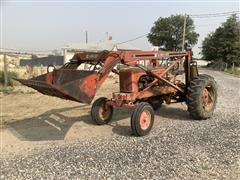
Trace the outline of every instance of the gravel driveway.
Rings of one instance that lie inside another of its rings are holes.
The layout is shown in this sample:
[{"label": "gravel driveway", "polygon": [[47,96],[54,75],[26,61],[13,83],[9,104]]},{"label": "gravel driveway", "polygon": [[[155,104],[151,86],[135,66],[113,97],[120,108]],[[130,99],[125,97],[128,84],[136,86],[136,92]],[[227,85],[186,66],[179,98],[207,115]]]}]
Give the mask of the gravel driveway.
[{"label": "gravel driveway", "polygon": [[161,117],[161,109],[156,114],[155,121],[167,121],[172,125],[165,127],[161,127],[161,123],[157,123],[149,135],[144,137],[139,138],[122,134],[109,138],[96,138],[69,144],[65,144],[60,146],[55,145],[46,150],[40,151],[30,155],[14,155],[1,158],[1,179],[108,179],[197,179],[238,179],[240,176],[240,140],[239,136],[240,132],[240,79],[214,71],[204,71],[214,76],[218,84],[219,95],[217,107],[215,114],[211,119],[200,121],[192,121],[185,110],[186,106],[182,105],[174,109],[173,113],[169,113],[169,117]]}]

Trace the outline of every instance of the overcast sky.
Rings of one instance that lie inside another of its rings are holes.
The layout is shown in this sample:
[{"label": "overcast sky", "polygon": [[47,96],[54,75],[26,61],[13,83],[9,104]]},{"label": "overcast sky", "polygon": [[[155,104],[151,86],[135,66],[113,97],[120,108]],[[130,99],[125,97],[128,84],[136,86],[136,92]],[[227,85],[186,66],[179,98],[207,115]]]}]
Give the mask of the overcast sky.
[{"label": "overcast sky", "polygon": [[[160,17],[166,17],[172,14],[198,14],[226,12],[239,10],[239,0],[231,1],[216,1],[206,2],[206,0],[202,2],[198,1],[183,1],[179,2],[175,1],[155,2],[93,2],[71,2],[67,1],[63,2],[45,1],[32,2],[22,1],[7,1],[1,0],[1,47],[8,48],[38,50],[47,50],[60,49],[66,44],[72,42],[85,42],[85,31],[88,30],[88,38],[89,42],[97,42],[101,40],[105,40],[107,36],[106,32],[113,37],[114,40],[121,42],[149,32],[154,22]],[[215,30],[220,24],[226,20],[226,17],[218,17],[214,18],[208,18],[194,19],[196,30],[200,35],[198,43],[194,48],[195,55],[199,52],[199,48],[203,39],[210,32]],[[152,49],[146,38],[143,38],[129,43],[132,45],[144,49]]]}]

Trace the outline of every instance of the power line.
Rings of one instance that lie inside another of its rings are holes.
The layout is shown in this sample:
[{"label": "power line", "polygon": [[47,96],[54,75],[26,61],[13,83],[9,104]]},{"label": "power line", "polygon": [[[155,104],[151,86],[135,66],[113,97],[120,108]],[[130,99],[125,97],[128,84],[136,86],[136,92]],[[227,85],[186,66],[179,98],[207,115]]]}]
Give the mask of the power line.
[{"label": "power line", "polygon": [[13,51],[18,51],[31,52],[50,52],[55,50],[32,50],[20,49],[6,48],[0,48],[1,52],[2,50]]},{"label": "power line", "polygon": [[190,17],[195,18],[205,18],[214,17],[218,17],[227,16],[235,14],[240,14],[240,11],[231,11],[229,12],[223,12],[219,13],[205,14],[197,14],[189,15]]},{"label": "power line", "polygon": [[229,11],[227,12],[214,13],[202,14],[193,14],[189,16],[200,16],[213,15],[227,14],[239,13],[240,11]]},{"label": "power line", "polygon": [[[142,38],[148,35],[150,33],[145,33],[147,34],[144,34],[140,36],[138,36],[134,38],[128,40],[118,43],[114,44],[117,45],[126,43],[137,40],[138,39]],[[161,33],[166,32],[170,32],[168,31],[160,31]]]},{"label": "power line", "polygon": [[118,45],[126,43],[137,40],[138,39],[142,38],[148,35],[148,33],[144,34],[140,36],[138,36],[134,38],[128,40],[118,43],[114,44],[117,45]]},{"label": "power line", "polygon": [[192,17],[193,19],[198,18],[213,18],[226,17],[230,15],[239,14],[240,14],[240,13],[234,13],[232,14],[219,15],[211,16],[197,16],[195,17],[189,16]]}]

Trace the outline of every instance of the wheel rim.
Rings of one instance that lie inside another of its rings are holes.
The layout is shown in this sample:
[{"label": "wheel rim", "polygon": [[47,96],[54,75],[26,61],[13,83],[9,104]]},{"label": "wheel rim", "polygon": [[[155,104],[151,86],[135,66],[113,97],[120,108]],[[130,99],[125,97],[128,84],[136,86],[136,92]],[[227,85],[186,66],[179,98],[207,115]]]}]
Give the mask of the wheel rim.
[{"label": "wheel rim", "polygon": [[141,129],[145,130],[149,127],[151,120],[151,115],[149,111],[148,110],[144,110],[141,114],[140,119],[140,125]]},{"label": "wheel rim", "polygon": [[100,105],[99,112],[99,117],[103,120],[107,120],[111,113],[110,107],[104,104],[101,106]]},{"label": "wheel rim", "polygon": [[208,112],[212,111],[212,110],[214,106],[215,100],[215,96],[214,91],[212,86],[207,86],[203,89],[202,96],[203,107],[206,112]]}]

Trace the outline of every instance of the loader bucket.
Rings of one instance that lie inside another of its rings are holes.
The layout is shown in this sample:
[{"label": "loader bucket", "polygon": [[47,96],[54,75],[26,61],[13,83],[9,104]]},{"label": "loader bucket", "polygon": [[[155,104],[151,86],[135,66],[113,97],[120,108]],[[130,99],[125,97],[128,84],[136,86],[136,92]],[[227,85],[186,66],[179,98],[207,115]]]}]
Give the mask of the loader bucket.
[{"label": "loader bucket", "polygon": [[93,99],[95,95],[98,79],[98,75],[96,71],[72,70],[74,69],[59,69],[27,80],[25,79],[15,79],[18,81],[23,84],[36,90],[43,94],[58,97],[64,99],[90,104]]}]

